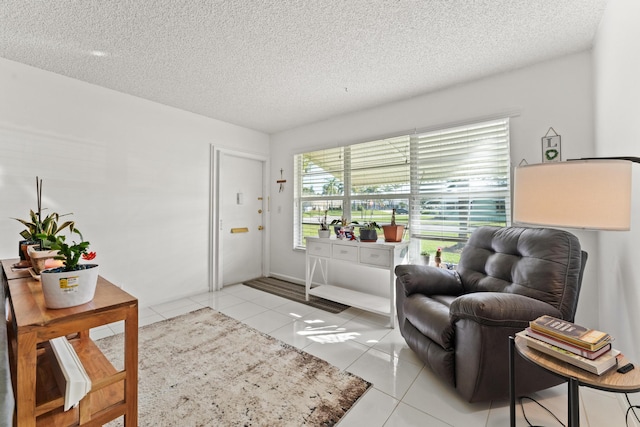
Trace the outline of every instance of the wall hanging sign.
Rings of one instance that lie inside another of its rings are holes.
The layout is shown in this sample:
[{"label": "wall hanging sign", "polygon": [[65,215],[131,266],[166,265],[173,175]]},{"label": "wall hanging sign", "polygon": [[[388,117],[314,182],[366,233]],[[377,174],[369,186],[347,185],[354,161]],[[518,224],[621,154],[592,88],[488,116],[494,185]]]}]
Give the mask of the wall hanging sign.
[{"label": "wall hanging sign", "polygon": [[557,134],[553,127],[550,127],[545,136],[541,137],[542,143],[542,163],[557,162],[561,161],[561,136]]},{"label": "wall hanging sign", "polygon": [[280,170],[281,175],[281,179],[276,181],[277,184],[279,184],[279,192],[283,192],[284,190],[284,183],[286,183],[286,181],[283,177],[283,169]]}]

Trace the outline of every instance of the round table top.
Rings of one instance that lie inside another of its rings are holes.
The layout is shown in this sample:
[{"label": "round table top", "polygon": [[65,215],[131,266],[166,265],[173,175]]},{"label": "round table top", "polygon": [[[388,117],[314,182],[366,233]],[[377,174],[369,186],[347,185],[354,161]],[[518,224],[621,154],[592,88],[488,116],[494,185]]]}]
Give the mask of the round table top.
[{"label": "round table top", "polygon": [[[517,336],[515,338],[515,347],[517,351],[522,357],[551,372],[566,378],[572,378],[577,380],[582,385],[601,390],[613,392],[640,392],[640,365],[625,374],[618,373],[615,367],[601,375],[597,375],[563,361],[559,359],[528,347],[524,338]],[[623,366],[630,362],[627,358],[620,354],[618,357],[618,367]]]}]

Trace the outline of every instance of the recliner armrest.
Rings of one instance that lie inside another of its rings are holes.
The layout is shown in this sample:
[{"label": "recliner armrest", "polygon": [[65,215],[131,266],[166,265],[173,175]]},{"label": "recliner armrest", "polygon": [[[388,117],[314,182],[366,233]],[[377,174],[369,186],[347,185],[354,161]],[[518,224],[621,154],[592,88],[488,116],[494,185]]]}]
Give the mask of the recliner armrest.
[{"label": "recliner armrest", "polygon": [[404,264],[396,266],[395,273],[397,278],[396,282],[400,284],[406,296],[417,293],[425,295],[460,295],[465,291],[459,276],[456,271],[428,266],[420,265]]},{"label": "recliner armrest", "polygon": [[561,318],[562,314],[559,310],[547,303],[536,299],[517,294],[490,292],[476,292],[457,297],[450,306],[450,314],[453,320],[464,319],[472,320],[478,323],[490,326],[525,328],[529,326],[530,321],[542,315],[548,315]]}]

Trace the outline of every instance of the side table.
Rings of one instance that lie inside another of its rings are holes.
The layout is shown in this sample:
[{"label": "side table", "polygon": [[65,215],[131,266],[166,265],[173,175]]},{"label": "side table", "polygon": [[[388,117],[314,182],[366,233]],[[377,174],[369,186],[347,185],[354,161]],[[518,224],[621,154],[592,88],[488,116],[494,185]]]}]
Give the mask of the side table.
[{"label": "side table", "polygon": [[[510,427],[516,427],[515,406],[515,379],[514,358],[516,352],[526,360],[535,364],[550,372],[567,380],[568,384],[568,427],[579,427],[580,423],[579,406],[579,385],[610,392],[620,393],[640,391],[640,366],[624,374],[619,374],[615,367],[601,375],[596,375],[561,360],[528,347],[524,339],[518,336],[509,338],[510,406]],[[618,361],[618,366],[622,366],[630,362],[622,354]]]}]

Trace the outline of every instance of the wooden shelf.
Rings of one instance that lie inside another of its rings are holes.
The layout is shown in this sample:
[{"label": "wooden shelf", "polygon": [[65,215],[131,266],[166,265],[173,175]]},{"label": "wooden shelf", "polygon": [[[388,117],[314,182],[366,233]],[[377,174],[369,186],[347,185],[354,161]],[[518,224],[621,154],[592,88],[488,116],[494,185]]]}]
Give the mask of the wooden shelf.
[{"label": "wooden shelf", "polygon": [[[16,406],[15,418],[17,426],[67,426],[100,425],[124,415],[126,427],[137,425],[137,348],[138,308],[136,299],[99,276],[94,300],[80,306],[53,310],[46,308],[40,283],[31,278],[17,278],[9,281],[4,273],[2,286],[6,286],[9,305],[8,322],[9,355]],[[52,370],[52,352],[48,340],[66,335],[76,352],[92,382],[91,390],[76,407],[64,412],[64,397],[55,380]],[[89,329],[121,320],[125,322],[124,357],[124,370],[118,371],[89,337]]]}]

